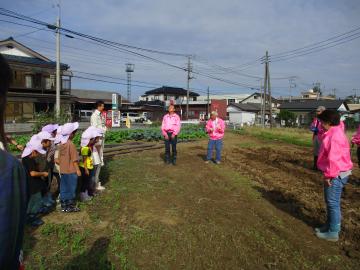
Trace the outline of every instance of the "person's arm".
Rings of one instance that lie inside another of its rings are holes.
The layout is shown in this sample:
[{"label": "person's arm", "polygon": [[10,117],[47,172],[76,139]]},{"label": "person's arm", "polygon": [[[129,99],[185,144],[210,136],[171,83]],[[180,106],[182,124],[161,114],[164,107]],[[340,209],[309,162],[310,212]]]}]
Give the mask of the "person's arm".
[{"label": "person's arm", "polygon": [[325,152],[326,150],[327,155],[326,160],[327,158],[327,167],[326,165],[323,172],[325,180],[325,181],[329,181],[326,179],[332,179],[338,176],[340,172],[340,169],[338,165],[340,161],[341,156],[340,158],[339,152],[341,152],[342,145],[340,143],[337,139],[332,139],[334,140],[329,140],[325,142],[323,142],[324,146],[323,145]]},{"label": "person's arm", "polygon": [[73,162],[74,168],[75,166],[76,174],[79,176],[81,176],[81,172],[80,170],[78,160],[79,162],[79,157],[75,146],[71,141],[70,144],[71,142],[70,148],[70,152],[69,150],[70,156],[70,162]]},{"label": "person's arm", "polygon": [[220,133],[224,133],[225,129],[225,122],[221,119],[220,118],[219,123],[217,128],[217,132]]},{"label": "person's arm", "polygon": [[169,139],[167,133],[165,129],[166,125],[166,120],[167,122],[166,116],[166,115],[163,117],[162,124],[161,128],[162,134],[167,141]]},{"label": "person's arm", "polygon": [[48,177],[48,172],[44,172],[30,171],[30,175],[33,177]]},{"label": "person's arm", "polygon": [[6,139],[8,143],[14,145],[17,149],[22,151],[24,150],[24,146],[17,143],[15,139],[13,139],[10,135],[6,135]]},{"label": "person's arm", "polygon": [[4,155],[8,163],[13,163],[12,166],[6,167],[1,165],[0,174],[0,244],[0,269],[19,269],[19,256],[23,243],[24,230],[28,195],[27,192],[27,183],[25,171],[19,162],[8,154]]},{"label": "person's arm", "polygon": [[213,132],[213,128],[212,125],[211,120],[208,120],[206,124],[206,128],[205,128],[207,133],[209,133]]},{"label": "person's arm", "polygon": [[180,118],[177,114],[176,116],[175,124],[174,128],[175,130],[173,132],[172,136],[173,138],[179,134],[181,129],[181,123]]}]

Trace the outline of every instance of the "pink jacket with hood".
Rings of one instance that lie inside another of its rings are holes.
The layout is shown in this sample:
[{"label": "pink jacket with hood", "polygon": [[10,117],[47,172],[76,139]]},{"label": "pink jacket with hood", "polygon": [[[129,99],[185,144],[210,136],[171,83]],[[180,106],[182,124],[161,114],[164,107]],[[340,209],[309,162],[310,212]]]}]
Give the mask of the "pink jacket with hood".
[{"label": "pink jacket with hood", "polygon": [[213,120],[209,119],[206,124],[206,132],[208,133],[211,140],[218,140],[223,138],[224,137],[225,125],[224,121],[221,118],[217,117],[216,120]]}]

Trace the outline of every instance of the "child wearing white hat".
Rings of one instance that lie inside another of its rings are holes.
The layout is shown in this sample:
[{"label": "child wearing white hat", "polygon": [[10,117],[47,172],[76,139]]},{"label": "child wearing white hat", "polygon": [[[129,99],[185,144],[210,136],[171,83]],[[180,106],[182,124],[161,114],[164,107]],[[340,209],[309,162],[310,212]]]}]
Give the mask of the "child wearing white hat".
[{"label": "child wearing white hat", "polygon": [[61,207],[63,212],[77,212],[81,210],[76,206],[75,200],[78,176],[79,178],[81,176],[81,172],[79,166],[79,158],[76,147],[72,141],[74,137],[79,126],[79,123],[76,122],[72,123],[67,123],[62,126],[60,136],[55,140],[60,142],[59,147],[59,156],[58,160],[60,168],[60,175],[61,179],[60,184],[60,193]]},{"label": "child wearing white hat", "polygon": [[94,152],[95,145],[103,135],[104,132],[101,129],[91,126],[83,132],[81,139],[81,144],[80,155],[81,155],[79,164],[81,172],[81,177],[79,177],[80,187],[80,199],[83,201],[87,201],[91,199],[94,195],[95,189],[95,185],[92,181],[94,174],[94,164],[92,156],[93,150]]},{"label": "child wearing white hat", "polygon": [[47,177],[49,172],[43,171],[39,171],[38,167],[34,159],[41,154],[45,154],[46,152],[43,148],[41,141],[35,134],[26,146],[22,154],[22,163],[27,175],[30,195],[27,211],[27,223],[35,227],[42,225],[44,223],[37,215],[42,205],[41,190],[43,186],[43,181],[40,177]]}]

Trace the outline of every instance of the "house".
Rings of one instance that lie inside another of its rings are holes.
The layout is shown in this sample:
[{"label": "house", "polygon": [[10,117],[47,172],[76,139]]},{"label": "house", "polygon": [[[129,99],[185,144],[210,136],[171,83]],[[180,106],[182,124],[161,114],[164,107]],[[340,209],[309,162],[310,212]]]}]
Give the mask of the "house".
[{"label": "house", "polygon": [[[259,92],[255,92],[252,94],[240,101],[240,103],[245,104],[249,103],[252,104],[262,104],[263,102],[263,94]],[[271,103],[273,109],[276,109],[278,106],[278,100],[273,97],[271,97],[272,105]],[[269,95],[266,95],[268,101],[269,98]]]},{"label": "house", "polygon": [[[246,98],[250,96],[250,94],[234,94],[228,93],[230,94],[223,94],[209,95],[209,100],[227,100],[227,105],[229,105],[231,103],[239,103]],[[198,96],[197,99],[199,101],[206,101],[208,100],[208,96],[206,95],[200,95],[202,96]]]},{"label": "house", "polygon": [[349,111],[349,108],[347,104],[344,100],[309,100],[307,101],[288,102],[280,105],[280,111],[285,110],[292,112],[296,115],[296,121],[297,125],[306,125],[310,124],[312,120],[315,115],[316,108],[323,105],[327,109],[341,111]]},{"label": "house", "polygon": [[277,99],[280,103],[289,102],[293,102],[305,100],[334,100],[336,99],[335,96],[331,95],[324,96],[322,95],[318,92],[313,89],[308,89],[307,91],[303,91],[300,96],[281,96]]},{"label": "house", "polygon": [[[261,104],[259,103],[242,103],[238,104],[236,103],[232,103],[227,107],[227,111],[230,123],[243,125],[245,124],[249,125],[253,125],[260,122],[261,118]],[[269,119],[269,115],[270,113],[268,109],[266,112],[265,110],[265,119]]]},{"label": "house", "polygon": [[[46,57],[18,42],[11,37],[0,42],[0,53],[8,62],[12,70],[13,75],[13,79],[8,92],[8,100],[5,111],[5,118],[6,122],[24,122],[33,120],[35,114],[42,111],[49,111],[53,109],[56,101],[56,62],[52,61]],[[61,101],[61,108],[70,111],[72,100],[71,97],[71,80],[72,74],[67,64],[60,64],[61,74],[61,89],[60,93]]]},{"label": "house", "polygon": [[[165,102],[168,106],[169,105],[171,100],[173,104],[181,104],[186,103],[187,97],[187,90],[180,88],[176,87],[162,86],[162,87],[147,91],[144,95],[140,96],[140,101],[153,101],[157,100]],[[199,94],[195,93],[196,92],[189,91],[189,101],[196,101]]]},{"label": "house", "polygon": [[83,121],[81,120],[87,121],[91,115],[93,110],[95,109],[95,102],[99,100],[104,101],[106,110],[112,110],[113,95],[116,95],[118,105],[116,110],[122,110],[122,105],[124,100],[122,96],[115,91],[104,91],[96,90],[76,89],[72,89],[71,94],[73,98],[73,109],[74,115],[76,120]]}]

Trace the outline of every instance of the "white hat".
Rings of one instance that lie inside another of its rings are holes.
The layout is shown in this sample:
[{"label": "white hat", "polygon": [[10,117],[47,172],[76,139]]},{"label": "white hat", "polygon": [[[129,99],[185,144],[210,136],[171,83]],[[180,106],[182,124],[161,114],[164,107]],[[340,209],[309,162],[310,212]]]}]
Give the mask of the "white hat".
[{"label": "white hat", "polygon": [[79,128],[79,124],[78,122],[74,122],[72,123],[67,123],[62,126],[60,131],[61,135],[60,140],[61,143],[64,144],[68,141],[70,135]]},{"label": "white hat", "polygon": [[61,133],[62,129],[63,126],[59,126],[57,129],[57,133],[55,137],[54,143],[57,144],[59,144],[62,137]]},{"label": "white hat", "polygon": [[46,131],[42,131],[37,134],[36,135],[39,139],[44,140],[49,140],[53,141],[54,139],[54,138],[51,133],[50,133]]},{"label": "white hat", "polygon": [[45,131],[49,133],[53,133],[55,131],[59,128],[59,125],[57,124],[49,124],[45,126],[44,126],[41,131]]},{"label": "white hat", "polygon": [[105,132],[101,129],[91,126],[85,130],[82,134],[81,141],[81,146],[86,146],[88,145],[90,140],[97,137],[102,137],[104,133]]},{"label": "white hat", "polygon": [[26,145],[26,146],[21,156],[23,158],[31,154],[34,150],[41,154],[45,154],[46,152],[43,148],[42,143],[41,145],[41,140],[34,138],[32,138]]}]

